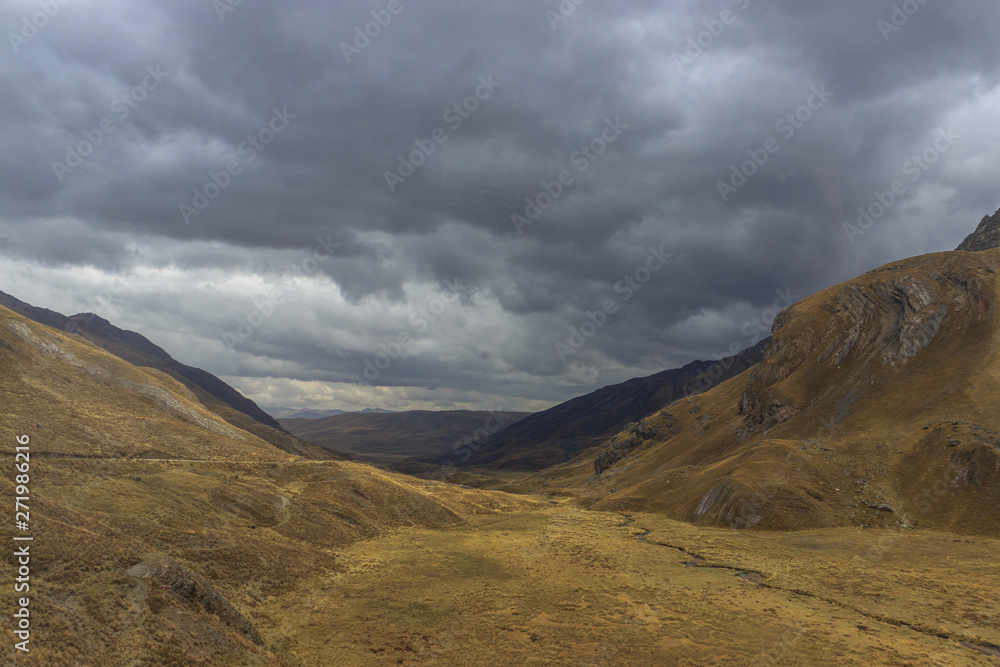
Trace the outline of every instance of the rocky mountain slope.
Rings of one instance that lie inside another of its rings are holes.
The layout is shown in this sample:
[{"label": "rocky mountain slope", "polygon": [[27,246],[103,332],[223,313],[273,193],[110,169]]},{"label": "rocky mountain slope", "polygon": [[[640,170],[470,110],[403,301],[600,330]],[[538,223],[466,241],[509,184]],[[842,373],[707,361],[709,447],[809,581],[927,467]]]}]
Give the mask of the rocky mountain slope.
[{"label": "rocky mountain slope", "polygon": [[538,470],[567,461],[599,446],[629,423],[642,419],[681,397],[699,393],[746,370],[762,358],[767,339],[732,356],[715,361],[695,361],[683,367],[605,387],[530,416],[505,428],[481,444],[471,457],[448,457],[454,464],[516,470]]},{"label": "rocky mountain slope", "polygon": [[816,294],[784,310],[773,322],[773,337],[760,364],[701,395],[680,400],[618,433],[596,457],[551,469],[523,482],[521,488],[564,487],[593,508],[661,511],[674,518],[718,525],[787,529],[824,526],[877,525],[933,527],[964,532],[1000,534],[1000,334],[997,323],[999,249],[935,253],[896,262]]},{"label": "rocky mountain slope", "polygon": [[1000,247],[1000,209],[991,216],[984,217],[977,227],[956,249],[960,251],[981,251],[990,249]]},{"label": "rocky mountain slope", "polygon": [[[686,396],[628,426],[601,449],[518,481],[519,490],[545,490],[549,499],[482,491],[386,472],[355,462],[306,460],[289,454],[210,412],[185,385],[163,372],[130,364],[89,342],[0,308],[0,455],[12,471],[15,437],[30,436],[30,480],[0,475],[0,495],[29,497],[30,537],[31,655],[14,654],[12,625],[0,628],[10,663],[30,665],[131,664],[139,665],[626,664],[699,664],[708,656],[720,664],[993,664],[1000,653],[1000,581],[995,562],[1000,530],[1000,366],[997,317],[999,249],[934,254],[897,262],[807,298],[779,315],[762,361],[701,394]],[[13,573],[21,564],[10,549],[0,550],[0,568]],[[15,596],[0,596],[0,616],[12,618]],[[810,528],[794,533],[729,530],[735,528]],[[0,523],[0,539],[12,545],[15,525]]]},{"label": "rocky mountain slope", "polygon": [[0,291],[0,305],[27,318],[56,329],[81,336],[92,343],[131,364],[161,371],[185,385],[197,398],[200,403],[235,427],[246,430],[290,453],[312,457],[331,458],[343,458],[338,453],[309,446],[288,434],[277,421],[240,393],[217,377],[201,369],[182,364],[174,359],[165,351],[140,334],[118,328],[106,320],[92,313],[79,314],[69,317],[48,309],[35,307]]}]

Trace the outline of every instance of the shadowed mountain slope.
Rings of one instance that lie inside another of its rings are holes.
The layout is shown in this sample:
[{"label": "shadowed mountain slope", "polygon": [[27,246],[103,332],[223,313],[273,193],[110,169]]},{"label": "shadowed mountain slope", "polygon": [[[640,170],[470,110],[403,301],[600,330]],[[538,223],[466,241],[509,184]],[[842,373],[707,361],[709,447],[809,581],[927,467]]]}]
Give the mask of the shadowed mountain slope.
[{"label": "shadowed mountain slope", "polygon": [[488,440],[471,456],[467,453],[454,463],[497,468],[536,470],[568,461],[591,448],[599,446],[629,423],[640,420],[683,396],[696,394],[744,371],[762,359],[767,339],[732,356],[716,361],[695,361],[683,367],[605,387],[530,416],[505,428]]},{"label": "shadowed mountain slope", "polygon": [[763,360],[748,371],[701,395],[680,400],[614,436],[597,457],[546,471],[520,484],[521,489],[541,483],[572,488],[593,508],[658,510],[678,519],[737,527],[792,528],[856,525],[924,526],[963,532],[1000,533],[1000,354],[997,317],[999,249],[972,252],[937,253],[898,261],[816,294],[784,310],[773,322],[773,336]]}]

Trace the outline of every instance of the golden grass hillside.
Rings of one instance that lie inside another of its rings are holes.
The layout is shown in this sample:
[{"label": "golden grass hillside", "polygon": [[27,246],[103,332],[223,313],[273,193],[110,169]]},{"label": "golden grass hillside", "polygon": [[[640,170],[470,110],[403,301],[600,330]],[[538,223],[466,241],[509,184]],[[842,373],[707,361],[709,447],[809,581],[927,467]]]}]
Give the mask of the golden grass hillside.
[{"label": "golden grass hillside", "polygon": [[800,301],[780,314],[773,325],[773,338],[762,363],[704,394],[676,402],[622,432],[608,443],[595,470],[593,458],[582,458],[505,487],[512,490],[550,490],[580,496],[589,507],[616,510],[659,510],[676,519],[736,527],[795,529],[828,526],[907,526],[996,535],[1000,532],[1000,343],[997,324],[997,267],[1000,251],[936,253],[893,263]]},{"label": "golden grass hillside", "polygon": [[121,329],[93,313],[78,314],[71,317],[43,308],[38,308],[0,291],[0,307],[58,331],[73,333],[75,340],[83,339],[136,367],[162,372],[184,385],[203,406],[239,430],[247,431],[289,453],[324,460],[346,458],[337,452],[307,444],[281,429],[280,425],[251,401],[217,377],[203,370],[179,363],[165,351],[138,333]]},{"label": "golden grass hillside", "polygon": [[[763,363],[699,396],[678,401],[616,435],[596,471],[590,456],[516,482],[510,489],[548,492],[548,498],[472,489],[383,471],[356,462],[303,460],[274,447],[205,410],[172,378],[124,362],[81,340],[0,310],[0,438],[4,443],[0,495],[16,496],[13,455],[16,435],[31,437],[30,505],[30,567],[31,653],[17,653],[11,624],[1,634],[5,664],[32,665],[507,665],[989,665],[1000,659],[1000,580],[991,556],[997,548],[996,419],[995,253],[949,253],[900,262],[812,297],[782,314]],[[14,548],[0,549],[0,569],[15,572]],[[16,599],[0,595],[0,615],[11,620]],[[11,520],[0,523],[0,542],[13,545]]]},{"label": "golden grass hillside", "polygon": [[[20,435],[30,437],[29,511],[31,544],[30,610],[33,618],[31,653],[15,653],[11,624],[4,623],[4,664],[66,665],[99,664],[183,665],[288,664],[268,627],[274,621],[258,611],[267,599],[284,595],[298,580],[339,570],[338,548],[408,526],[445,527],[474,515],[530,506],[531,501],[493,492],[474,491],[388,473],[357,463],[302,460],[238,429],[202,407],[182,384],[157,371],[137,368],[80,339],[0,309],[0,438],[4,439],[0,495],[15,498],[14,448]],[[0,614],[10,619],[16,595],[0,595]],[[0,568],[15,572],[14,548],[4,548]],[[0,528],[0,541],[13,545],[13,516]]]},{"label": "golden grass hillside", "polygon": [[0,307],[0,391],[4,398],[0,411],[0,423],[28,430],[36,437],[35,453],[101,457],[260,460],[290,459],[294,458],[245,431],[239,430],[204,408],[188,389],[162,372],[133,366],[79,338],[26,319]]}]

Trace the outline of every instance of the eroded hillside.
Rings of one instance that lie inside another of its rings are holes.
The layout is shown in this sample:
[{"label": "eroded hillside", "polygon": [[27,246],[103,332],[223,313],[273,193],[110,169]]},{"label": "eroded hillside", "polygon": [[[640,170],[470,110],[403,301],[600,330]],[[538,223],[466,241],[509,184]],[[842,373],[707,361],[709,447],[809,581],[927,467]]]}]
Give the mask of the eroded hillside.
[{"label": "eroded hillside", "polygon": [[760,364],[703,395],[681,400],[628,428],[610,441],[596,459],[581,459],[539,474],[512,489],[562,488],[595,509],[658,509],[677,519],[720,525],[786,529],[828,526],[914,526],[993,534],[1000,532],[1000,418],[995,406],[1000,398],[997,314],[997,267],[1000,251],[938,253],[897,262],[816,294],[783,311],[774,322],[772,340]]}]

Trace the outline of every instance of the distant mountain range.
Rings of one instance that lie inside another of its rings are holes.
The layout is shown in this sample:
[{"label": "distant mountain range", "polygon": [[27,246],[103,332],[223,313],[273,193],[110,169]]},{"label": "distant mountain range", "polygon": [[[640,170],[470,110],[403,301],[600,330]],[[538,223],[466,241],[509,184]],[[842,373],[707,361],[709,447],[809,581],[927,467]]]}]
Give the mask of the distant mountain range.
[{"label": "distant mountain range", "polygon": [[276,419],[319,419],[346,413],[369,414],[387,414],[395,411],[378,408],[368,408],[358,411],[346,411],[337,409],[323,410],[315,410],[300,408],[296,408],[265,406],[262,409],[271,416]]},{"label": "distant mountain range", "polygon": [[564,462],[600,446],[632,422],[636,422],[684,396],[695,395],[747,370],[762,358],[769,338],[728,358],[712,361],[696,361],[685,366],[602,388],[538,413],[503,413],[488,430],[483,428],[493,413],[469,411],[412,411],[393,413],[375,408],[353,413],[333,411],[328,415],[315,411],[295,412],[286,408],[268,408],[282,426],[301,439],[412,474],[431,473],[456,467],[514,470],[538,470]]},{"label": "distant mountain range", "polygon": [[355,457],[411,473],[431,472],[441,468],[437,461],[443,457],[461,458],[478,442],[484,442],[501,429],[526,417],[528,413],[504,413],[480,411],[417,411],[391,412],[374,410],[352,413],[347,413],[321,418],[283,418],[278,421],[296,436],[310,443],[343,452]]},{"label": "distant mountain range", "polygon": [[733,356],[715,361],[695,361],[683,367],[605,387],[532,415],[505,428],[479,446],[471,456],[451,457],[457,465],[526,470],[536,470],[562,463],[604,443],[631,422],[636,422],[680,398],[697,394],[747,370],[762,358],[769,339],[765,339]]}]

